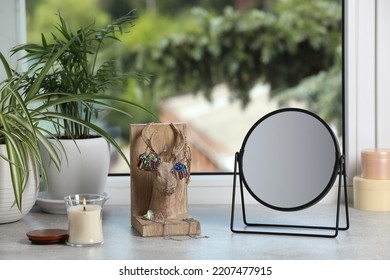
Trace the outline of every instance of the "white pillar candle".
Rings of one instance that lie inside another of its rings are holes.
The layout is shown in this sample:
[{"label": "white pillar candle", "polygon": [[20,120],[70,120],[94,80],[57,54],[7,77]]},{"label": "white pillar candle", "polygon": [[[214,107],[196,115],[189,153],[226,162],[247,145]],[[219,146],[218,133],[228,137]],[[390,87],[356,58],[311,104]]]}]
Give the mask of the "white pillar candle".
[{"label": "white pillar candle", "polygon": [[68,243],[75,245],[84,245],[101,243],[103,242],[102,219],[102,207],[99,205],[86,204],[88,205],[79,205],[71,206],[67,209],[68,221]]}]

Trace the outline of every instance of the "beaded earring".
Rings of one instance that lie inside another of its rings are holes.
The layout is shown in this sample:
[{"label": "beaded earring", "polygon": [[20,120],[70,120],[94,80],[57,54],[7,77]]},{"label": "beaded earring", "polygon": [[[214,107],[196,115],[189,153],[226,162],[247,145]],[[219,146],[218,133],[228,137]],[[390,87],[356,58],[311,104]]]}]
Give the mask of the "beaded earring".
[{"label": "beaded earring", "polygon": [[137,158],[137,165],[138,169],[146,171],[151,171],[156,170],[161,162],[161,158],[159,154],[152,150],[148,153],[147,154],[147,149],[144,153],[140,154]]},{"label": "beaded earring", "polygon": [[182,180],[182,179],[187,177],[188,173],[187,166],[183,163],[179,161],[175,163],[170,172],[174,175],[177,179]]},{"label": "beaded earring", "polygon": [[177,157],[183,150],[184,154],[184,158],[186,158],[188,162],[189,161],[189,157],[188,152],[189,154],[189,149],[187,146],[186,140],[182,132],[177,129],[172,123],[171,126],[175,132],[179,135],[180,135],[180,140],[182,141],[182,145],[177,148],[176,146],[173,152],[175,156],[175,160],[173,161],[176,161],[170,171],[176,178],[176,179],[181,180],[188,177],[189,173],[187,166],[181,161],[183,160],[177,160]]},{"label": "beaded earring", "polygon": [[144,153],[140,154],[137,158],[137,165],[138,169],[146,171],[153,171],[157,169],[162,160],[159,154],[154,151],[151,145],[151,140],[153,136],[154,132],[150,137],[151,138],[147,140],[145,134],[147,129],[149,128],[150,124],[148,124],[148,125],[142,132],[142,137],[147,146]]}]

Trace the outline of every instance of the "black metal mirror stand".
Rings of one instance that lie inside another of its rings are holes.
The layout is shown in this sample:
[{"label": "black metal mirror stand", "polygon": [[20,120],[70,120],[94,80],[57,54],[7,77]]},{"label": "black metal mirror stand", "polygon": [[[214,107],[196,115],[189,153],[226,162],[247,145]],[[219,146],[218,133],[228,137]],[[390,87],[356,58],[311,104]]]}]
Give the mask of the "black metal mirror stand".
[{"label": "black metal mirror stand", "polygon": [[[340,156],[339,161],[337,200],[336,205],[335,222],[335,226],[324,226],[302,225],[277,224],[248,222],[247,218],[243,184],[241,170],[237,170],[240,154],[238,151],[235,156],[235,162],[234,171],[231,215],[231,221],[230,228],[232,232],[237,233],[265,234],[278,235],[308,236],[315,237],[319,237],[336,238],[340,230],[348,230],[349,226],[349,220],[348,201],[345,168],[345,163],[344,156]],[[243,229],[234,229],[235,215],[236,193],[237,176],[239,177],[240,185],[239,185],[241,197],[242,217],[244,225]],[[342,200],[342,189],[344,198],[345,226],[340,227],[340,216]],[[284,229],[284,231],[280,231],[280,229]]]}]

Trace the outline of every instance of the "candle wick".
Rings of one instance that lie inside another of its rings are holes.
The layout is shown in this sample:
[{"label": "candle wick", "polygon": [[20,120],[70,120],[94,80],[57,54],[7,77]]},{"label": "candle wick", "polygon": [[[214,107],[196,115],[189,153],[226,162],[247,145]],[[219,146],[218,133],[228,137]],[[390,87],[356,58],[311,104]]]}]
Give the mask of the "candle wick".
[{"label": "candle wick", "polygon": [[84,205],[83,207],[83,211],[86,211],[86,207]]}]

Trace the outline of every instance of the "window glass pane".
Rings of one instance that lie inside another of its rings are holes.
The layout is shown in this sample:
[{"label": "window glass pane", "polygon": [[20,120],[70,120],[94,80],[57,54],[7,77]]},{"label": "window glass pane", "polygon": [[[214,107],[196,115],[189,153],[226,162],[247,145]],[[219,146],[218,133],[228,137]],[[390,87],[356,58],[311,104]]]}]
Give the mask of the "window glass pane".
[{"label": "window glass pane", "polygon": [[[186,122],[188,126],[188,139],[191,144],[193,172],[218,172],[232,171],[235,152],[239,150],[246,133],[257,120],[270,111],[284,107],[298,107],[307,109],[321,116],[335,131],[338,136],[342,137],[342,39],[342,0],[228,0],[222,1],[194,0],[190,1],[124,0],[66,0],[62,1],[44,0],[26,0],[28,20],[28,42],[40,42],[40,33],[50,34],[54,30],[53,25],[57,23],[58,11],[75,28],[92,23],[102,26],[134,9],[138,17],[133,27],[121,37],[121,43],[103,45],[105,58],[114,60],[119,71],[149,74],[146,80],[127,79],[125,84],[110,88],[109,92],[140,104],[155,114],[163,122]],[[128,155],[129,123],[143,123],[157,121],[144,111],[124,107],[134,116],[131,120],[116,113],[103,113],[103,121],[109,131],[123,145],[124,153]],[[111,173],[129,173],[128,167],[114,153]]]}]

